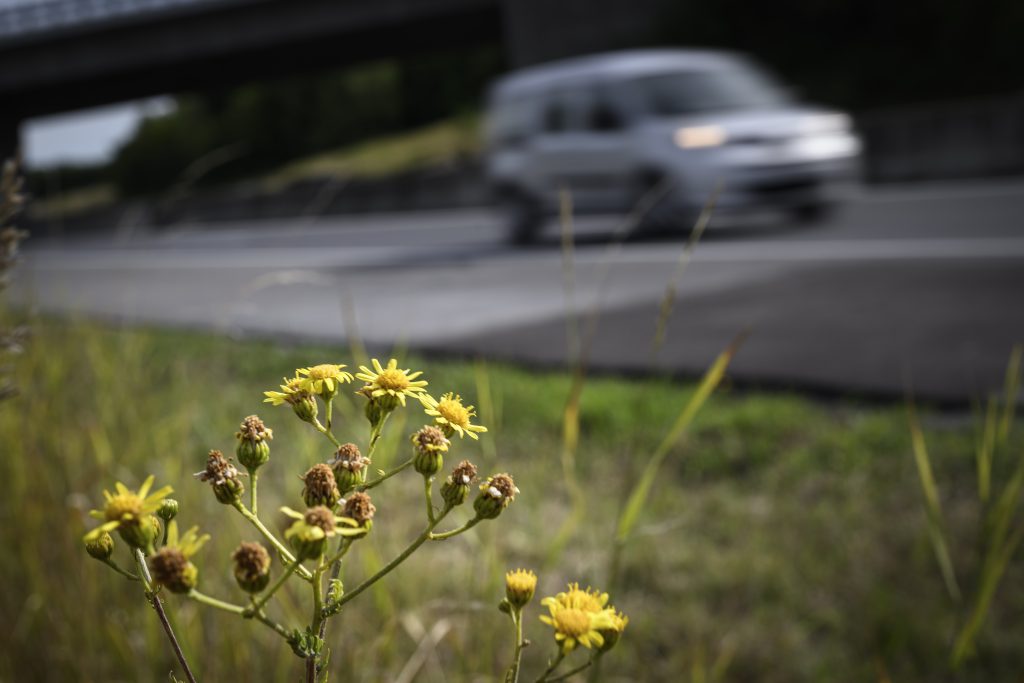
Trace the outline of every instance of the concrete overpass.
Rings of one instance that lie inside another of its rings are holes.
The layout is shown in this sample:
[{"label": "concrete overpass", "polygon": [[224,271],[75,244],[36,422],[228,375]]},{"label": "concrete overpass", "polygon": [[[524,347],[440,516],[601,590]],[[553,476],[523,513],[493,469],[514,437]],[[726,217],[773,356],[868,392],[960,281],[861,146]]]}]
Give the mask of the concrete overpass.
[{"label": "concrete overpass", "polygon": [[509,64],[517,66],[590,51],[644,44],[652,32],[663,0],[470,0],[0,0],[0,155],[16,147],[18,123],[25,118],[165,93],[219,89],[246,82],[327,68],[370,59],[486,41],[503,42]]}]

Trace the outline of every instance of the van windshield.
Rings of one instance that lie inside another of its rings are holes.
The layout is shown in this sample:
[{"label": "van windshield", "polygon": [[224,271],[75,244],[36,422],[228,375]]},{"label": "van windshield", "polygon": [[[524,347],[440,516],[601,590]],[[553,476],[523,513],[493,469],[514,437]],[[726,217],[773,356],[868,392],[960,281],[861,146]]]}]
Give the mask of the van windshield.
[{"label": "van windshield", "polygon": [[790,104],[791,100],[787,93],[767,75],[750,67],[737,67],[708,70],[665,73],[642,77],[622,84],[634,110],[643,115],[660,117],[677,116],[701,112],[778,107]]}]

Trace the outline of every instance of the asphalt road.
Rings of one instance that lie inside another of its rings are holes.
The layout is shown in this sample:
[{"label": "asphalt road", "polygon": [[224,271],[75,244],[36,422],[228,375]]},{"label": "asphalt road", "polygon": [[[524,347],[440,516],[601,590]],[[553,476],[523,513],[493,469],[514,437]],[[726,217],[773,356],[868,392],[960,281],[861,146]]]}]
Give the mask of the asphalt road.
[{"label": "asphalt road", "polygon": [[[498,220],[487,211],[332,218],[150,230],[136,226],[120,227],[107,235],[35,241],[29,245],[13,296],[49,312],[71,312],[121,321],[205,328],[230,333],[338,340],[353,332],[383,353],[393,345],[449,355],[479,356],[547,365],[565,365],[574,322],[600,309],[590,363],[597,370],[697,375],[738,332],[750,332],[730,371],[735,383],[898,398],[909,384],[921,397],[960,402],[999,388],[1012,343],[1024,341],[1024,180],[868,190],[841,215],[825,223],[801,228],[765,221],[712,223],[680,278],[678,265],[685,242],[681,237],[634,238],[617,250],[606,243],[617,219],[578,221],[568,269],[556,224],[534,248],[514,249],[504,245]],[[654,349],[655,329],[667,286],[677,280],[663,345]]]}]

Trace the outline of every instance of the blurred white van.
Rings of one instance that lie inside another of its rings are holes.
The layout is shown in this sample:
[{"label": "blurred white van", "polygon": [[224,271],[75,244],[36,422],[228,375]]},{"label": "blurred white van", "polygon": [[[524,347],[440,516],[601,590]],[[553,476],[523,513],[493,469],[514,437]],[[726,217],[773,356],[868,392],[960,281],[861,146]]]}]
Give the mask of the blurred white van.
[{"label": "blurred white van", "polygon": [[528,242],[557,208],[562,187],[572,192],[574,210],[583,213],[627,212],[643,197],[658,198],[645,219],[646,225],[686,230],[717,185],[722,183],[716,210],[729,211],[768,207],[782,209],[801,220],[815,220],[845,198],[858,176],[861,145],[846,114],[798,103],[788,90],[748,59],[726,52],[686,50],[640,50],[583,57],[522,70],[497,80],[489,94],[486,133],[488,179],[508,219],[511,239]]}]

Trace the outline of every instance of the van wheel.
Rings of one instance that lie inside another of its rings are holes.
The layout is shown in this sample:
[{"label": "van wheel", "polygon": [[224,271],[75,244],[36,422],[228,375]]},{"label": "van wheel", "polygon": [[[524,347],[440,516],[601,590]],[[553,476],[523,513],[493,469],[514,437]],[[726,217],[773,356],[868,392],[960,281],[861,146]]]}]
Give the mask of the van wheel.
[{"label": "van wheel", "polygon": [[503,194],[499,201],[499,206],[504,218],[509,243],[515,245],[528,245],[535,241],[543,225],[543,213],[538,203],[519,192],[511,192]]},{"label": "van wheel", "polygon": [[691,230],[698,214],[686,205],[683,188],[676,186],[663,188],[664,176],[658,173],[644,173],[638,181],[638,191],[636,195],[636,208],[643,202],[651,202],[646,211],[639,219],[638,231],[650,234],[686,234]]}]

